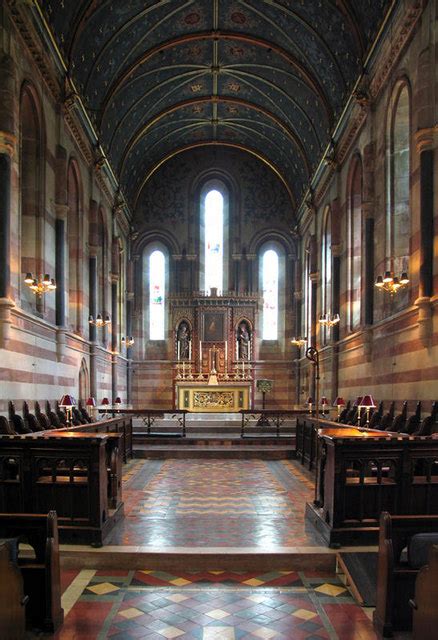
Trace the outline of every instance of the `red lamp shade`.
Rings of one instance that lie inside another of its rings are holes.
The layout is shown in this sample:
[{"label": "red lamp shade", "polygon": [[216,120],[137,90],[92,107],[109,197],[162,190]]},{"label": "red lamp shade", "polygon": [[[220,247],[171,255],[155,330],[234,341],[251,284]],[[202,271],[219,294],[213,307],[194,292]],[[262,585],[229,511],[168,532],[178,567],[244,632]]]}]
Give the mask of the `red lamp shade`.
[{"label": "red lamp shade", "polygon": [[116,397],[115,402],[117,404],[118,404],[122,402],[120,397]]},{"label": "red lamp shade", "polygon": [[86,406],[96,407],[96,401],[93,397],[89,397],[86,401]]},{"label": "red lamp shade", "polygon": [[374,399],[372,395],[366,395],[362,398],[361,405],[362,406],[368,408],[375,408],[376,406]]},{"label": "red lamp shade", "polygon": [[334,406],[345,406],[345,401],[343,397],[340,397],[338,396],[335,401],[333,405]]},{"label": "red lamp shade", "polygon": [[307,400],[307,404],[312,404],[313,402],[313,401],[312,397],[309,396]]},{"label": "red lamp shade", "polygon": [[76,402],[74,398],[69,394],[64,394],[62,397],[60,403],[59,401],[59,406],[64,407],[71,407],[76,405]]},{"label": "red lamp shade", "polygon": [[353,406],[356,407],[362,406],[362,402],[363,396],[358,396],[355,401]]},{"label": "red lamp shade", "polygon": [[105,396],[102,400],[101,405],[109,405],[110,403],[109,404],[109,399],[106,397]]},{"label": "red lamp shade", "polygon": [[329,404],[327,398],[328,397],[322,396],[321,401],[321,405],[327,405]]}]

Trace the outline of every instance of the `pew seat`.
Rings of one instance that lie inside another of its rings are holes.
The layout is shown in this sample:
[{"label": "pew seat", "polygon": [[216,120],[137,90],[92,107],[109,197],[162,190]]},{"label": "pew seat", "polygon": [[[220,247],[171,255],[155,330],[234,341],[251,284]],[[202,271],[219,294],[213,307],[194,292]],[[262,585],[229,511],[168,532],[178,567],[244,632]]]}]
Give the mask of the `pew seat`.
[{"label": "pew seat", "polygon": [[[433,545],[434,541],[438,541],[438,516],[429,515],[407,516],[392,516],[387,512],[382,512],[380,520],[378,568],[377,581],[377,602],[373,617],[374,628],[379,637],[391,637],[394,631],[407,631],[412,629],[412,608],[409,603],[414,597],[416,580],[421,568],[427,560],[430,549]],[[435,578],[438,583],[438,573]],[[406,548],[408,553],[403,553]]]},{"label": "pew seat", "polygon": [[2,540],[0,542],[0,637],[3,640],[21,640],[25,638],[25,605],[28,599],[24,594],[23,579],[22,575],[17,565],[17,554],[18,542],[16,539]]}]

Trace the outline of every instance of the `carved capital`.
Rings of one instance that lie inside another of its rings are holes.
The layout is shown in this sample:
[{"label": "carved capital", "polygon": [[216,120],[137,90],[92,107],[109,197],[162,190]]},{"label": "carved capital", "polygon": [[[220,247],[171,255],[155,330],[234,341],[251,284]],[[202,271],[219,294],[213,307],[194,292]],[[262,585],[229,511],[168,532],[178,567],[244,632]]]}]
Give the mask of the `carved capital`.
[{"label": "carved capital", "polygon": [[417,153],[421,154],[420,153],[427,150],[431,150],[433,147],[435,133],[435,129],[432,127],[429,128],[424,128],[417,131],[414,135],[415,144]]},{"label": "carved capital", "polygon": [[341,243],[332,243],[331,247],[332,257],[340,257],[342,254],[343,248],[343,244]]},{"label": "carved capital", "polygon": [[0,153],[8,155],[12,158],[14,154],[15,147],[17,140],[16,136],[12,134],[5,131],[0,131]]},{"label": "carved capital", "polygon": [[55,214],[57,219],[65,220],[67,219],[69,207],[65,204],[59,204],[55,203]]}]

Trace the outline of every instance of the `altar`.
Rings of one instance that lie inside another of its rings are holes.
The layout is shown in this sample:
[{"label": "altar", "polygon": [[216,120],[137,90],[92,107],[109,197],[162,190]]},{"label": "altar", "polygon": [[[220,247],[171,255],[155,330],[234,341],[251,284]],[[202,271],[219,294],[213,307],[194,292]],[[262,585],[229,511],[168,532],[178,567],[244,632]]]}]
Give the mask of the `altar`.
[{"label": "altar", "polygon": [[234,413],[251,408],[254,385],[253,370],[256,356],[254,339],[257,311],[259,303],[258,295],[230,292],[219,294],[217,288],[212,287],[208,294],[204,292],[195,292],[190,295],[175,295],[170,298],[171,318],[173,329],[173,363],[174,405],[177,409],[201,413]]},{"label": "altar", "polygon": [[211,385],[204,383],[183,381],[185,382],[176,383],[177,409],[184,409],[194,412],[208,412],[221,413],[230,412],[235,413],[241,410],[250,408],[250,404],[251,382],[245,382]]}]

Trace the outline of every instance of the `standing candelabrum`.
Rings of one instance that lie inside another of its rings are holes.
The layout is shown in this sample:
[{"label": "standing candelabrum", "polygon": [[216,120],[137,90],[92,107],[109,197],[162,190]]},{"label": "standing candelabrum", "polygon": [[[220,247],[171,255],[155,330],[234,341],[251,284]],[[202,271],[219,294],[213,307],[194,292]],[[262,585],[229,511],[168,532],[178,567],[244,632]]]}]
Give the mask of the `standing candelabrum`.
[{"label": "standing candelabrum", "polygon": [[315,377],[315,394],[316,416],[316,420],[319,424],[319,385],[320,375],[319,354],[318,350],[313,346],[307,348],[305,355],[307,359],[312,363],[314,367]]}]

